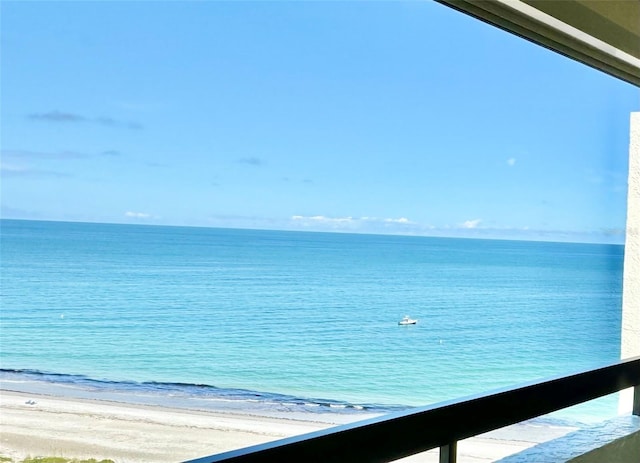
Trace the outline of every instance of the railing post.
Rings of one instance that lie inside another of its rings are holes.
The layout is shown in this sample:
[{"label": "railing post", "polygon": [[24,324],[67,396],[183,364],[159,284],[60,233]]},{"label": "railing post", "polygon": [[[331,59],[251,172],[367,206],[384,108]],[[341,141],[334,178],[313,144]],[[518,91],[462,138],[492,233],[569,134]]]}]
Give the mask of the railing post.
[{"label": "railing post", "polygon": [[634,393],[633,394],[633,401],[632,414],[638,416],[640,416],[640,383],[633,388]]},{"label": "railing post", "polygon": [[440,447],[440,454],[439,463],[456,463],[457,457],[457,441],[453,441],[447,445]]}]

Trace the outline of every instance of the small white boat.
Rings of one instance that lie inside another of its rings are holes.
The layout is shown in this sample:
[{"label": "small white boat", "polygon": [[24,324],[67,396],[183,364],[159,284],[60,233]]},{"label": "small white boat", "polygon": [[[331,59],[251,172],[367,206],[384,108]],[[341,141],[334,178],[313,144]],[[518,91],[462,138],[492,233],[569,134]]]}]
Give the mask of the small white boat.
[{"label": "small white boat", "polygon": [[416,324],[418,320],[414,319],[412,319],[407,315],[403,317],[403,319],[398,322],[398,325],[414,325]]}]

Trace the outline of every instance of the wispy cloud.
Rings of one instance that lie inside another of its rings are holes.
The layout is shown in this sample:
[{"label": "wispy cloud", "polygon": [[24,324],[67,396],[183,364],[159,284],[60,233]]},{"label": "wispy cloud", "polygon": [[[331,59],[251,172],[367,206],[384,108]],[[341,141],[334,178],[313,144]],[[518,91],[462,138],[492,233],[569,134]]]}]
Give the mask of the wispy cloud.
[{"label": "wispy cloud", "polygon": [[297,222],[304,222],[319,223],[335,225],[336,224],[347,224],[354,223],[355,220],[351,217],[338,217],[336,218],[332,217],[328,217],[320,215],[314,216],[308,216],[294,215],[291,219]]},{"label": "wispy cloud", "polygon": [[461,224],[461,228],[468,229],[476,229],[481,222],[481,219],[475,219],[473,220],[468,220],[464,222]]},{"label": "wispy cloud", "polygon": [[295,215],[291,217],[292,225],[308,229],[324,229],[337,231],[341,230],[362,232],[366,231],[375,232],[389,232],[393,233],[410,232],[415,228],[416,224],[407,218],[403,217],[398,218],[360,217],[331,217],[320,215],[311,216]]},{"label": "wispy cloud", "polygon": [[13,150],[5,149],[0,151],[2,158],[7,161],[18,162],[32,162],[69,161],[96,158],[94,157],[117,157],[122,156],[122,152],[115,150],[107,150],[97,153],[92,154],[68,150],[64,151],[53,151],[49,152],[24,150]]},{"label": "wispy cloud", "polygon": [[124,216],[128,218],[141,219],[149,219],[153,218],[153,215],[145,212],[140,212],[129,211],[125,212]]},{"label": "wispy cloud", "polygon": [[262,159],[255,157],[245,157],[237,160],[238,163],[242,164],[246,164],[256,166],[261,166],[265,164],[265,163]]},{"label": "wispy cloud", "polygon": [[516,158],[512,158],[514,157],[507,159],[507,161],[506,161],[509,166],[512,167],[516,164]]},{"label": "wispy cloud", "polygon": [[135,130],[143,129],[142,125],[136,122],[126,121],[122,121],[114,119],[110,117],[99,117],[93,120],[99,124],[104,126],[118,128],[123,128]]},{"label": "wispy cloud", "polygon": [[[2,161],[0,164],[0,173],[3,178],[28,177],[70,177],[70,174],[54,169],[48,167],[53,164],[56,167],[62,164],[58,161],[64,160],[79,159],[86,157],[84,154],[69,151],[57,152],[42,152],[22,150],[8,150],[6,149],[1,151]],[[40,164],[44,165],[43,168]]]},{"label": "wispy cloud", "polygon": [[57,110],[53,110],[45,113],[33,113],[26,116],[29,120],[54,123],[88,123],[115,128],[121,128],[135,130],[142,129],[143,127],[140,123],[129,121],[120,120],[107,116],[89,117],[78,114],[70,113]]},{"label": "wispy cloud", "polygon": [[409,224],[413,223],[408,219],[403,217],[396,219],[391,218],[387,218],[383,220],[384,222],[389,223]]},{"label": "wispy cloud", "polygon": [[1,154],[4,159],[23,160],[61,160],[78,159],[89,158],[88,154],[71,151],[62,151],[46,152],[23,150],[2,150]]},{"label": "wispy cloud", "polygon": [[116,150],[106,150],[101,153],[101,155],[106,156],[120,156],[122,153]]},{"label": "wispy cloud", "polygon": [[43,121],[56,122],[82,122],[88,120],[84,117],[76,114],[62,112],[57,110],[56,110],[45,113],[34,113],[27,116],[31,120]]},{"label": "wispy cloud", "polygon": [[69,177],[72,175],[58,171],[36,168],[26,165],[14,164],[2,162],[0,165],[0,173],[3,178],[22,177],[57,177],[61,178],[65,177]]},{"label": "wispy cloud", "polygon": [[[21,177],[53,177],[66,178],[73,176],[70,174],[57,169],[66,163],[89,158],[90,156],[84,153],[69,151],[45,152],[22,150],[5,150],[1,150],[2,162],[0,166],[0,172],[4,178]],[[52,170],[50,166],[54,167]]]}]

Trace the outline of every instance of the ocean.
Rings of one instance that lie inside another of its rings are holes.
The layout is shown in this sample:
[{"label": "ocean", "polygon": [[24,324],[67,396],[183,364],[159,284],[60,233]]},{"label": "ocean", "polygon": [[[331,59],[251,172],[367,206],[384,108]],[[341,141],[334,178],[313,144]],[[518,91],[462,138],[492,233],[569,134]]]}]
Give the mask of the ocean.
[{"label": "ocean", "polygon": [[[620,359],[623,245],[456,239],[426,237],[4,220],[1,225],[1,310],[0,379],[4,388],[201,408],[211,408],[269,414],[309,413],[335,416],[385,412],[429,404],[592,367]],[[553,415],[560,420],[587,422],[616,414],[617,400],[612,396]],[[415,326],[398,326],[404,314],[419,320]]]}]

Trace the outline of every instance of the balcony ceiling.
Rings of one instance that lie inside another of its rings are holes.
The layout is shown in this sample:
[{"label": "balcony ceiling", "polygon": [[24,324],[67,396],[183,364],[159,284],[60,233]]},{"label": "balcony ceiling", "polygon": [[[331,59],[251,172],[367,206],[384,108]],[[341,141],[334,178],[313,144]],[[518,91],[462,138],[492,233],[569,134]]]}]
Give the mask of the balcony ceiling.
[{"label": "balcony ceiling", "polygon": [[534,42],[640,87],[640,0],[435,0],[463,12]]}]

